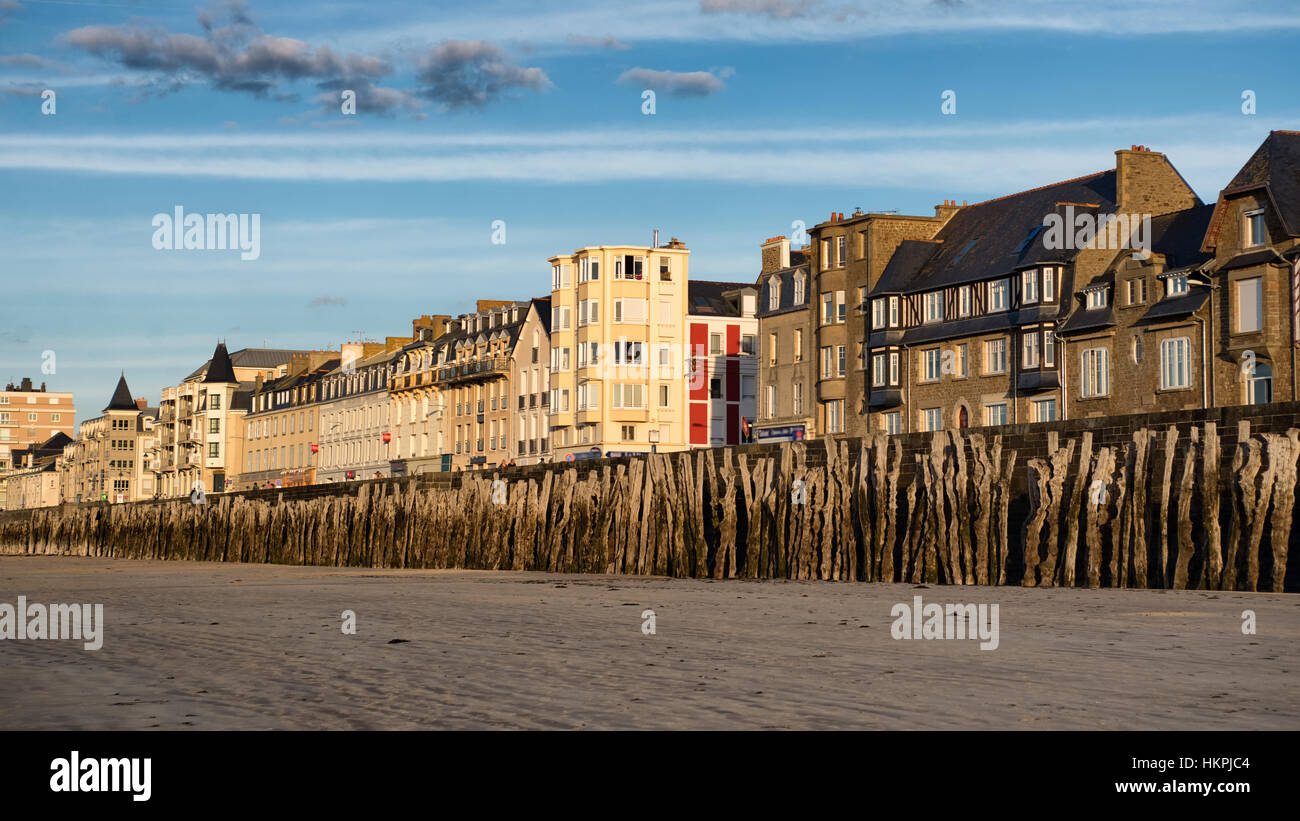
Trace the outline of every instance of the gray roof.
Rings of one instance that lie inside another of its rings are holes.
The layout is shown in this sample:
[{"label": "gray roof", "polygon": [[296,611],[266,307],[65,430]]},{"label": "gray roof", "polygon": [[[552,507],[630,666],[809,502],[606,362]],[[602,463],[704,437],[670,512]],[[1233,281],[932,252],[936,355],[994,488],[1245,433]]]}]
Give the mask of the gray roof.
[{"label": "gray roof", "polygon": [[[245,368],[270,369],[286,363],[292,355],[311,353],[307,350],[246,348],[229,354],[231,362],[234,368]],[[186,381],[202,376],[213,361],[210,359],[186,377]]]}]

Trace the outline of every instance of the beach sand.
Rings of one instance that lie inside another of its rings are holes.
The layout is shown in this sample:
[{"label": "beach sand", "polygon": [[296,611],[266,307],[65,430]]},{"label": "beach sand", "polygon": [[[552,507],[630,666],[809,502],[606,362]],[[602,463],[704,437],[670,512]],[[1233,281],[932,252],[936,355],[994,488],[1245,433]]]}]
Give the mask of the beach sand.
[{"label": "beach sand", "polygon": [[[1300,729],[1300,702],[1294,696],[1300,664],[1300,597],[1293,595],[1120,590],[1075,590],[730,580],[724,581],[472,571],[403,571],[50,557],[0,557],[0,602],[102,602],[106,618],[103,649],[87,652],[79,641],[0,640],[0,729],[712,729]],[[894,640],[890,608],[918,595],[927,603],[998,603],[999,647],[985,651],[973,640]],[[1258,635],[1242,635],[1242,610],[1255,611]],[[643,635],[641,613],[654,609],[656,635]],[[356,612],[356,635],[341,632],[344,610]]]}]

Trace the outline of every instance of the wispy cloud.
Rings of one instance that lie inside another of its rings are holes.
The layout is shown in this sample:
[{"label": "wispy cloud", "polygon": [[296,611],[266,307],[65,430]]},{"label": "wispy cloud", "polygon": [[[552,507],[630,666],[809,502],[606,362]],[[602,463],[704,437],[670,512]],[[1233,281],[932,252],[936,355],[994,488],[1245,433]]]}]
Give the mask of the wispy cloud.
[{"label": "wispy cloud", "polygon": [[616,82],[650,88],[672,96],[706,96],[724,91],[727,85],[719,76],[707,71],[681,72],[666,70],[658,70],[636,67],[622,73]]},{"label": "wispy cloud", "polygon": [[513,89],[543,91],[552,85],[545,72],[537,67],[520,67],[511,62],[501,47],[489,41],[446,41],[434,48],[420,60],[416,78],[422,87],[417,94],[435,101],[444,109],[481,106],[496,99]]}]

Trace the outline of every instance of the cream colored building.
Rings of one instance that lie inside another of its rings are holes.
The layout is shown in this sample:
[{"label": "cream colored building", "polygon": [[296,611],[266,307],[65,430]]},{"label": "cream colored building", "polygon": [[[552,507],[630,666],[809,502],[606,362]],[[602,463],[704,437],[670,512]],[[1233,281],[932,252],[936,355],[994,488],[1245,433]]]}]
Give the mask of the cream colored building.
[{"label": "cream colored building", "polygon": [[325,376],[340,366],[342,353],[335,351],[314,351],[292,355],[278,376],[268,379],[258,376],[250,394],[247,413],[240,421],[244,438],[239,441],[241,449],[238,462],[245,467],[233,480],[235,487],[242,490],[257,487],[290,487],[314,484],[319,463],[320,416],[323,397],[322,386]]},{"label": "cream colored building", "polygon": [[148,454],[157,441],[156,421],[157,409],[147,407],[147,400],[133,398],[123,374],[101,416],[80,422],[76,439],[64,446],[58,465],[62,500],[69,502],[105,501],[113,504],[154,498],[156,489],[156,475],[147,467]]},{"label": "cream colored building", "polygon": [[549,258],[552,268],[551,320],[550,443],[554,459],[572,460],[624,452],[673,451],[688,448],[688,397],[686,329],[689,251],[675,238],[663,246],[591,246]]},{"label": "cream colored building", "polygon": [[[44,382],[37,389],[30,378],[24,378],[18,384],[9,383],[0,393],[0,480],[13,468],[12,451],[44,443],[57,433],[62,433],[71,438],[75,432],[75,409],[72,393],[48,391]],[[5,509],[6,482],[0,481],[0,508]]]},{"label": "cream colored building", "polygon": [[229,481],[243,472],[243,457],[247,450],[244,440],[244,420],[256,379],[278,378],[286,373],[286,366],[292,356],[311,352],[274,349],[244,349],[229,354],[224,343],[219,343],[211,360],[192,373],[179,386],[163,388],[160,400],[156,442],[149,452],[148,466],[157,478],[158,492],[164,497],[189,496],[196,480],[201,478],[208,493],[225,491]]},{"label": "cream colored building", "polygon": [[391,476],[391,442],[385,440],[385,433],[391,441],[389,426],[392,402],[388,389],[388,382],[403,346],[412,340],[408,337],[389,337],[388,343],[346,343],[341,346],[341,364],[322,379],[323,400],[320,407],[319,464],[316,474],[318,483]]},{"label": "cream colored building", "polygon": [[548,452],[545,400],[547,377],[547,299],[520,301],[479,300],[476,312],[462,315],[447,323],[446,332],[436,338],[418,340],[401,351],[391,380],[393,469],[410,474],[494,466],[512,461],[518,464],[545,460]]}]

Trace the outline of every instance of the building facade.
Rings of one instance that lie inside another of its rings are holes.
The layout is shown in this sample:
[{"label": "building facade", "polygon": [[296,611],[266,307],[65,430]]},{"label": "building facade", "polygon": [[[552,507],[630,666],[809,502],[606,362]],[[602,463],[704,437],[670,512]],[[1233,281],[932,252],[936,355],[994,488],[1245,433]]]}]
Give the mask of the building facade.
[{"label": "building facade", "polygon": [[[687,338],[689,342],[690,365],[687,375],[688,438],[690,447],[720,447],[750,442],[757,404],[757,353],[759,322],[757,315],[757,286],[745,283],[697,281],[688,282]],[[658,400],[665,400],[672,390],[663,384]]]},{"label": "building facade", "polygon": [[245,489],[264,487],[295,487],[316,484],[319,461],[321,410],[324,394],[322,389],[325,377],[341,365],[341,353],[333,351],[312,351],[291,355],[283,368],[283,374],[271,378],[257,377],[247,399],[246,412],[241,415],[239,437],[231,439],[232,445],[242,447],[237,462],[243,467],[237,478],[238,488]]},{"label": "building facade", "polygon": [[689,447],[687,428],[688,381],[685,377],[689,354],[686,324],[690,251],[676,238],[660,246],[589,246],[548,259],[552,267],[550,384],[549,388],[550,444],[554,459],[576,460],[614,453],[682,450]]},{"label": "building facade", "polygon": [[155,476],[148,464],[149,454],[156,441],[157,408],[149,408],[145,399],[134,399],[123,373],[102,415],[80,422],[76,439],[66,444],[58,464],[62,501],[73,502],[99,501],[113,503],[122,503],[154,498],[157,489]]},{"label": "building facade", "polygon": [[[12,451],[38,445],[61,433],[71,438],[75,432],[75,407],[72,393],[48,391],[44,382],[37,389],[30,378],[24,378],[18,383],[8,383],[0,394],[0,480],[14,469]],[[5,509],[5,483],[0,481],[0,509]]]}]

